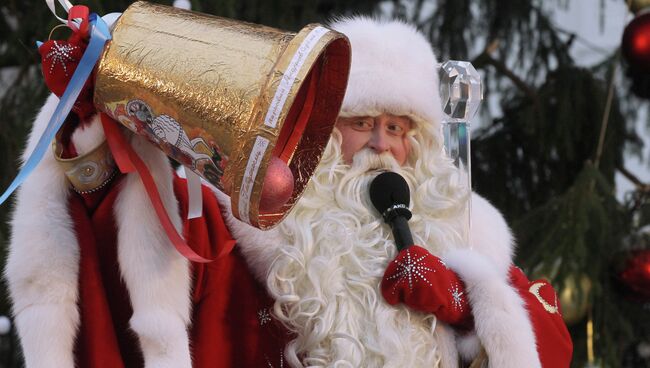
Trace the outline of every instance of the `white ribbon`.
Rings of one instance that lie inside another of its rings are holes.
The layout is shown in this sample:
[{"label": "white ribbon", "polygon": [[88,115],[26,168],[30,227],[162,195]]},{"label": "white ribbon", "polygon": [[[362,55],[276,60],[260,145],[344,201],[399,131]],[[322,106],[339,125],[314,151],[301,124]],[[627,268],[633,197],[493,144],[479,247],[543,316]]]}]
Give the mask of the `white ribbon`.
[{"label": "white ribbon", "polygon": [[173,2],[173,6],[180,9],[191,10],[191,2],[188,0],[176,0]]},{"label": "white ribbon", "polygon": [[187,218],[189,219],[198,218],[202,216],[202,201],[201,178],[195,173],[191,170],[183,166],[184,173],[187,180],[188,198],[188,213]]},{"label": "white ribbon", "polygon": [[[65,19],[61,18],[57,15],[54,0],[45,0],[47,5],[56,18],[60,21],[65,24],[67,24],[67,16]],[[58,0],[59,4],[62,6],[66,13],[67,14],[72,6],[74,5],[67,0]]]},{"label": "white ribbon", "polygon": [[[68,24],[67,16],[64,18],[59,17],[56,12],[56,9],[54,0],[45,0],[48,7],[56,18],[64,24]],[[64,11],[68,14],[70,10],[74,5],[70,1],[66,0],[57,0],[59,4],[63,7]],[[82,20],[82,18],[74,18],[71,20],[78,30]]]},{"label": "white ribbon", "polygon": [[102,16],[102,18],[112,32],[115,23],[119,18],[122,14],[123,13],[117,12],[113,12]]}]

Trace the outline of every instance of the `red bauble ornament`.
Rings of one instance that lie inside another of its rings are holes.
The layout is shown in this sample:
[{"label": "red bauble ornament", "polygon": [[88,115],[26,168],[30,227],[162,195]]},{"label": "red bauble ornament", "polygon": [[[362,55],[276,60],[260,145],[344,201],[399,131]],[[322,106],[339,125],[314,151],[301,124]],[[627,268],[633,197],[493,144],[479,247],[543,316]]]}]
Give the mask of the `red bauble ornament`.
[{"label": "red bauble ornament", "polygon": [[294,187],[294,178],[290,169],[284,161],[276,157],[272,157],[264,179],[260,202],[260,212],[267,213],[273,212],[279,210],[282,206],[286,204],[291,197]]},{"label": "red bauble ornament", "polygon": [[637,250],[631,252],[626,260],[622,269],[618,274],[618,278],[623,286],[624,286],[628,289],[626,294],[630,296],[632,299],[644,302],[650,302],[650,250]]},{"label": "red bauble ornament", "polygon": [[631,68],[639,72],[650,73],[650,12],[645,12],[635,17],[627,26],[624,31],[622,42],[622,52],[628,63]]}]

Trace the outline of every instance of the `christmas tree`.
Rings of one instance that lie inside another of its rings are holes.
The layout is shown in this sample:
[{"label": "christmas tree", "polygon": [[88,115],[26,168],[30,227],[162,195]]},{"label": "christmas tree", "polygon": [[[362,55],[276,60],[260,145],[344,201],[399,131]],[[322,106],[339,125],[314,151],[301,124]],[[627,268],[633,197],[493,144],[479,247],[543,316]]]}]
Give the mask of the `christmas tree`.
[{"label": "christmas tree", "polygon": [[[487,197],[506,214],[519,242],[518,262],[532,277],[544,277],[552,281],[563,303],[565,319],[569,325],[574,343],[573,366],[633,367],[650,366],[647,354],[639,353],[650,340],[650,320],[647,306],[648,292],[639,295],[638,288],[648,284],[649,271],[647,237],[639,230],[648,224],[648,186],[625,168],[624,153],[640,148],[633,127],[639,110],[648,103],[635,98],[625,88],[615,89],[613,83],[628,84],[617,71],[626,68],[617,50],[590,68],[578,67],[569,51],[577,35],[568,33],[554,24],[548,12],[549,5],[534,1],[514,2],[484,1],[438,1],[435,8],[425,15],[420,10],[397,5],[393,11],[419,23],[429,34],[442,59],[449,58],[472,60],[475,67],[482,72],[488,97],[492,92],[499,95],[499,112],[483,110],[486,124],[474,134],[472,143],[473,181],[475,190]],[[614,175],[619,171],[637,184],[636,190],[627,194],[625,202],[616,199]],[[641,266],[645,281],[630,277]]]},{"label": "christmas tree", "polygon": [[[440,60],[469,60],[482,75],[486,99],[499,102],[482,109],[480,129],[474,132],[472,146],[473,187],[505,213],[518,241],[517,263],[532,277],[547,277],[558,291],[574,343],[573,367],[650,367],[650,336],[650,291],[642,289],[650,276],[650,236],[647,229],[650,224],[649,183],[644,183],[625,166],[625,156],[640,152],[641,144],[633,125],[648,105],[647,100],[637,98],[632,92],[647,96],[646,75],[616,50],[591,67],[579,67],[570,50],[580,37],[555,25],[550,13],[555,7],[566,7],[569,0],[552,2],[480,0],[344,1],[340,0],[276,1],[241,0],[199,1],[190,1],[193,10],[296,31],[309,22],[325,22],[333,16],[358,13],[401,18],[418,25],[430,38]],[[40,71],[35,41],[46,39],[58,24],[44,2],[8,0],[0,3],[0,69],[0,188],[6,188],[17,172],[19,156],[34,116],[47,95]],[[0,366],[17,367],[22,365],[16,336],[0,336]],[[125,10],[131,1],[79,1],[99,14]],[[4,253],[9,233],[8,219],[12,204],[0,205],[0,252]],[[620,172],[636,185],[635,189],[617,198],[614,178]],[[9,315],[9,303],[3,290],[0,314]],[[605,0],[599,3],[601,18],[607,18]]]}]

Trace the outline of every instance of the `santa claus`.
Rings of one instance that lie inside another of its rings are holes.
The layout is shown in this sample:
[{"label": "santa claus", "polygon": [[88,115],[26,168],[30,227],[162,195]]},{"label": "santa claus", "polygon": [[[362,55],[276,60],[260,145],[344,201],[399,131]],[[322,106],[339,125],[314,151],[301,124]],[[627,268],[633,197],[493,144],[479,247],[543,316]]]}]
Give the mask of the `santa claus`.
[{"label": "santa claus", "polygon": [[[318,169],[296,207],[278,227],[265,233],[233,218],[225,194],[204,188],[204,218],[184,221],[188,203],[184,180],[175,177],[164,154],[140,137],[132,135],[129,142],[151,171],[173,223],[198,255],[216,260],[208,264],[190,264],[169,243],[135,173],[99,175],[107,179],[80,190],[78,183],[84,170],[64,170],[61,161],[74,166],[85,165],[106,145],[98,116],[90,117],[64,130],[60,149],[45,157],[19,191],[13,221],[11,246],[6,272],[14,307],[13,311],[28,367],[278,367],[287,366],[404,367],[458,367],[472,362],[496,367],[568,367],[572,346],[551,286],[543,282],[530,283],[512,264],[514,242],[501,214],[485,200],[472,194],[472,242],[462,242],[464,204],[469,199],[454,183],[455,167],[444,154],[440,129],[441,112],[435,56],[427,40],[409,24],[354,18],[334,22],[333,28],[349,36],[353,48],[350,81],[337,127]],[[398,252],[390,230],[368,200],[368,184],[380,171],[395,171],[405,178],[412,192],[411,227],[416,246]],[[57,100],[52,96],[39,114],[26,151],[30,153]],[[102,169],[115,171],[115,165],[105,164]],[[238,244],[228,253],[234,238]]]},{"label": "santa claus", "polygon": [[[273,313],[294,335],[286,349],[286,358],[292,366],[409,367],[457,367],[458,358],[469,363],[480,354],[487,355],[490,367],[567,367],[571,357],[571,340],[560,316],[553,288],[546,283],[529,283],[521,271],[512,265],[514,242],[502,215],[482,197],[472,194],[471,244],[462,241],[464,204],[467,198],[455,183],[456,170],[443,151],[440,121],[442,116],[436,71],[437,61],[427,40],[412,26],[396,21],[384,22],[361,17],[336,21],[331,27],[349,36],[353,50],[350,80],[336,129],[318,170],[297,206],[275,231],[252,238],[247,230],[230,217],[228,222],[248,263],[274,299]],[[412,194],[411,230],[417,247],[398,252],[390,229],[370,203],[367,187],[379,171],[394,171],[406,178]]]}]

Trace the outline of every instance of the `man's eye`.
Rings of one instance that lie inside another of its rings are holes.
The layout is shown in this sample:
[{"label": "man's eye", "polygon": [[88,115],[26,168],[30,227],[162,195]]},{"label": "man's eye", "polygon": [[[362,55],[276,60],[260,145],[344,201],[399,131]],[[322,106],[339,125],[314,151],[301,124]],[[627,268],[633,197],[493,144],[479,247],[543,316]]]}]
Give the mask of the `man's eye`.
[{"label": "man's eye", "polygon": [[405,131],[404,127],[400,126],[402,125],[394,124],[390,124],[388,127],[388,129],[391,133],[399,135],[403,134]]},{"label": "man's eye", "polygon": [[361,120],[359,121],[355,121],[353,124],[354,127],[358,129],[368,129],[372,127],[370,123],[366,121]]}]

